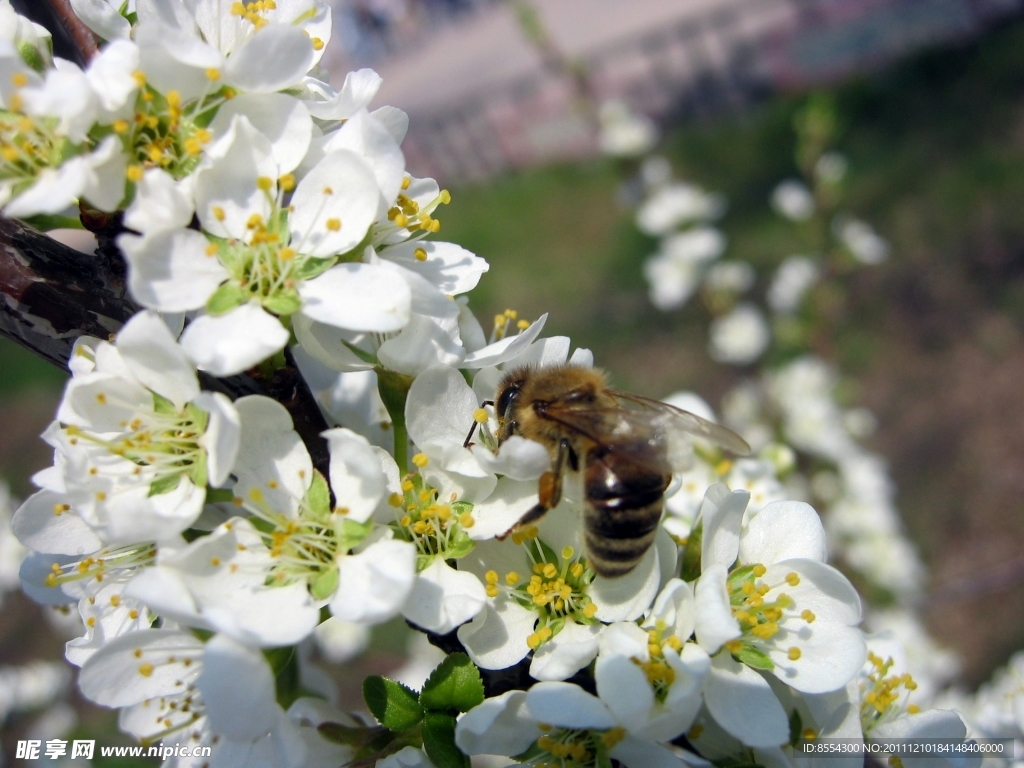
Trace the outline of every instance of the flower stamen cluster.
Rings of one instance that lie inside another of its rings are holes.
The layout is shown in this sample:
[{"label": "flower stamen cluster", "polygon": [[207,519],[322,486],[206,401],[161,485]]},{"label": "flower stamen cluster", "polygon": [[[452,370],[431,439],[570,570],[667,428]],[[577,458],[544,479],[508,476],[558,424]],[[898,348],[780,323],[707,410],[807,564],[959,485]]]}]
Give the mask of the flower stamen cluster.
[{"label": "flower stamen cluster", "polygon": [[[744,647],[767,650],[766,644],[780,632],[779,622],[795,611],[794,601],[787,593],[779,592],[770,602],[765,599],[771,591],[786,584],[795,588],[800,582],[800,576],[794,572],[788,573],[781,584],[768,584],[760,579],[768,571],[762,563],[736,568],[730,573],[728,583],[730,602],[733,615],[739,623],[743,636],[726,643],[727,650],[734,654],[741,652]],[[800,660],[802,653],[801,649],[794,645],[786,652],[791,661]],[[806,610],[798,614],[805,622],[812,623],[816,618],[812,611]]]},{"label": "flower stamen cluster", "polygon": [[[55,588],[68,583],[89,580],[103,582],[111,572],[127,572],[153,565],[156,560],[156,545],[150,542],[121,547],[104,549],[87,556],[80,560],[62,564],[55,562],[51,565],[51,570],[44,580],[46,587]],[[53,513],[58,516],[69,511],[70,507],[65,504],[56,504]],[[132,620],[138,616],[131,616]]]},{"label": "flower stamen cluster", "polygon": [[[861,684],[861,720],[866,732],[889,713],[902,697],[901,688],[907,693],[915,690],[917,685],[911,674],[893,675],[888,674],[894,663],[893,658],[884,659],[872,652],[868,652],[868,661],[873,667]],[[905,708],[908,713],[913,714],[921,711],[917,705],[911,704]]]},{"label": "flower stamen cluster", "polygon": [[546,733],[536,741],[536,748],[540,752],[524,762],[528,765],[533,765],[539,768],[583,768],[596,765],[596,760],[599,753],[605,754],[622,740],[627,734],[621,726],[603,730],[588,729],[555,728],[545,723],[537,726]]},{"label": "flower stamen cluster", "polygon": [[633,662],[643,670],[659,702],[665,702],[670,688],[675,681],[676,677],[675,671],[667,662],[664,655],[664,646],[667,645],[678,653],[683,648],[683,641],[675,634],[666,635],[666,631],[670,628],[664,620],[659,619],[654,628],[647,630],[649,658],[646,662],[634,656]]},{"label": "flower stamen cluster", "polygon": [[[412,472],[404,478],[401,485],[402,493],[393,493],[389,498],[389,505],[395,510],[396,520],[393,526],[398,538],[414,543],[424,568],[434,556],[449,559],[461,557],[471,551],[473,545],[466,532],[475,524],[472,504],[452,498],[447,502],[440,502],[438,491],[427,483],[419,472]],[[411,460],[421,470],[428,462],[426,455],[419,453]]]}]

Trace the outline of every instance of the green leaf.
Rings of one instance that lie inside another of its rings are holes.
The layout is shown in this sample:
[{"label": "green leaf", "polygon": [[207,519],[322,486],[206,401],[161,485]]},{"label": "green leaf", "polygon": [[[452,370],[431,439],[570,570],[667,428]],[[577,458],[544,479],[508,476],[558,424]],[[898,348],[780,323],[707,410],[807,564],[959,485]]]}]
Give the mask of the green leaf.
[{"label": "green leaf", "polygon": [[423,717],[423,709],[418,701],[416,692],[399,683],[380,676],[371,676],[364,679],[363,690],[364,698],[371,712],[380,724],[392,731],[404,731],[418,724]]},{"label": "green leaf", "polygon": [[337,260],[333,257],[327,258],[320,258],[310,257],[303,260],[301,264],[294,270],[293,275],[295,279],[302,280],[308,280],[318,276],[335,264]]},{"label": "green leaf", "polygon": [[447,656],[433,671],[424,684],[420,697],[420,704],[427,710],[452,710],[466,712],[481,703],[484,698],[484,690],[479,671],[465,653],[455,653]]},{"label": "green leaf", "polygon": [[305,501],[307,506],[317,517],[325,519],[329,516],[331,511],[330,504],[330,492],[328,484],[325,478],[318,470],[314,470],[314,476],[309,489],[306,494]]},{"label": "green leaf", "polygon": [[207,299],[206,308],[209,315],[216,316],[225,314],[249,300],[250,296],[249,292],[233,282],[225,282]]},{"label": "green leaf", "polygon": [[275,679],[276,699],[283,709],[287,709],[301,694],[300,672],[298,658],[295,647],[284,647],[264,650],[264,655],[274,671]]},{"label": "green leaf", "polygon": [[263,300],[262,304],[265,309],[279,316],[286,316],[291,315],[297,312],[301,309],[302,303],[301,299],[296,291],[286,291],[267,298]]},{"label": "green leaf", "polygon": [[745,645],[739,652],[732,654],[738,661],[756,669],[769,671],[774,669],[774,663],[766,654],[754,648]]},{"label": "green leaf", "polygon": [[151,483],[148,496],[152,497],[173,491],[178,486],[181,476],[180,474],[173,474],[158,479]]},{"label": "green leaf", "polygon": [[56,229],[77,229],[84,230],[84,227],[78,217],[74,217],[55,214],[38,214],[33,216],[23,218],[22,220],[34,228],[42,232],[47,232]]},{"label": "green leaf", "polygon": [[423,717],[423,737],[424,751],[437,768],[470,768],[470,759],[459,750],[455,742],[456,718],[448,712],[428,711]]},{"label": "green leaf", "polygon": [[332,567],[320,573],[312,582],[310,586],[310,591],[315,600],[322,600],[328,598],[335,590],[338,584],[339,578],[339,572],[337,567]]},{"label": "green leaf", "polygon": [[703,520],[699,520],[691,531],[683,550],[682,556],[681,577],[684,581],[691,582],[699,578],[701,571],[701,558],[702,540]]}]

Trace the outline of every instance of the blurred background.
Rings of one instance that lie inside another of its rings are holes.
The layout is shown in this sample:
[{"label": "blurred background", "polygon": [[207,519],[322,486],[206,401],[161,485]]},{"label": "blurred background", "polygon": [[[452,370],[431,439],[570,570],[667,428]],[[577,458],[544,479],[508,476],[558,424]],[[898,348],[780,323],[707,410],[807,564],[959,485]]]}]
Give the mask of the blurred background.
[{"label": "blurred background", "polygon": [[[883,264],[854,273],[845,281],[827,357],[842,371],[844,403],[871,408],[879,425],[867,445],[888,461],[905,527],[931,573],[918,608],[935,640],[961,657],[960,686],[972,690],[1024,645],[1024,111],[1024,3],[1016,0],[558,0],[333,0],[334,34],[326,62],[338,87],[350,69],[371,65],[385,80],[374,106],[389,103],[409,112],[412,126],[403,147],[411,174],[434,176],[453,193],[438,235],[484,256],[492,265],[470,302],[481,321],[512,308],[528,320],[550,311],[545,335],[570,335],[575,345],[591,348],[617,386],[656,398],[687,388],[712,404],[753,370],[711,362],[706,352],[706,316],[690,307],[668,314],[651,307],[641,265],[658,245],[634,224],[636,166],[600,150],[597,105],[615,99],[651,122],[675,175],[725,196],[729,207],[717,225],[727,237],[729,257],[766,267],[805,247],[791,225],[773,213],[767,202],[779,180],[796,175],[794,118],[811,98],[826,99],[835,121],[832,146],[848,160],[844,205],[889,241],[890,257]],[[28,662],[61,659],[67,621],[34,605],[16,590],[15,545],[0,537],[0,636],[0,741],[10,763],[14,740],[34,732],[123,743],[110,713],[90,707],[70,692],[71,709],[48,707],[70,677]],[[65,376],[11,343],[0,339],[0,472],[16,498],[32,493],[28,477],[53,459],[38,435],[52,418]],[[347,705],[357,707],[365,673],[394,673],[408,663],[405,628],[395,623],[376,629],[367,651],[333,668]]]}]

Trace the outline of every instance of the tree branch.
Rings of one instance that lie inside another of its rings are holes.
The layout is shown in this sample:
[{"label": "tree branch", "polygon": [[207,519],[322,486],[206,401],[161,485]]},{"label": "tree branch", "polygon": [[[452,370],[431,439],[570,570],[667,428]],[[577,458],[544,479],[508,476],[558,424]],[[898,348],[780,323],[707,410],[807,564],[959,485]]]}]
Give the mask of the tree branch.
[{"label": "tree branch", "polygon": [[98,51],[98,38],[81,20],[74,12],[68,0],[45,0],[56,20],[67,33],[75,47],[83,64],[87,64]]}]

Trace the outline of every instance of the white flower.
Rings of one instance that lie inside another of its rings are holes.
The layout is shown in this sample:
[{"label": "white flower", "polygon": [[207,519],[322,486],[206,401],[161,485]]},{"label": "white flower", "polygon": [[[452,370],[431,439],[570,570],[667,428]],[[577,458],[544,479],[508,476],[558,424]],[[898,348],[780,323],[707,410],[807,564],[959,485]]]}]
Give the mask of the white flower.
[{"label": "white flower", "polygon": [[817,177],[829,184],[837,184],[844,178],[848,169],[848,160],[842,153],[835,151],[827,151],[821,155],[815,165],[815,173]]},{"label": "white flower", "polygon": [[798,309],[806,292],[820,279],[820,270],[815,260],[802,256],[789,256],[777,269],[767,293],[767,300],[772,309],[780,313],[792,313]]},{"label": "white flower", "polygon": [[629,768],[681,768],[686,764],[667,748],[632,734],[624,724],[620,724],[604,702],[575,685],[562,682],[540,682],[526,692],[514,690],[483,702],[460,719],[457,725],[455,739],[460,749],[468,755],[487,754],[519,755],[534,745],[535,749],[525,761],[527,765],[563,764],[568,758],[580,764],[591,764],[598,755],[617,760]]},{"label": "white flower", "polygon": [[360,263],[337,263],[339,256],[353,249],[365,235],[376,214],[378,190],[371,169],[350,151],[328,153],[297,185],[287,208],[283,201],[291,182],[281,183],[269,141],[243,117],[236,117],[231,130],[210,150],[211,162],[198,172],[195,184],[196,206],[203,232],[188,229],[185,215],[165,228],[166,223],[146,215],[155,202],[148,193],[175,196],[174,189],[158,177],[141,190],[128,214],[136,224],[152,223],[142,236],[124,235],[118,240],[130,263],[130,287],[141,303],[167,313],[205,308],[207,313],[189,324],[181,342],[194,361],[219,376],[243,371],[285,346],[290,335],[273,318],[302,313],[312,320],[355,330],[389,331],[401,328],[409,319],[411,291],[398,271]]},{"label": "white flower", "polygon": [[[706,686],[706,703],[713,716],[730,734],[752,746],[773,746],[786,741],[786,717],[763,677],[756,670],[765,670],[795,689],[807,693],[829,692],[844,687],[862,665],[865,653],[864,639],[856,627],[861,615],[859,596],[843,575],[824,563],[826,551],[825,535],[814,509],[800,502],[777,502],[767,505],[741,530],[748,495],[742,491],[728,492],[723,484],[710,488],[701,513],[703,532],[701,559],[702,574],[696,584],[696,638],[701,647],[715,658]],[[754,716],[752,707],[766,708],[763,716]]]},{"label": "white flower", "polygon": [[644,275],[648,282],[650,298],[655,307],[666,311],[683,306],[698,287],[709,262],[716,260],[725,250],[725,240],[720,231],[709,227],[699,227],[664,238],[658,253],[646,260],[644,264]]},{"label": "white flower", "polygon": [[890,247],[887,241],[876,233],[870,225],[860,220],[849,218],[837,218],[833,225],[833,230],[857,261],[869,265],[875,265],[884,261],[888,258]]},{"label": "white flower", "polygon": [[724,212],[725,204],[724,199],[719,195],[707,193],[695,185],[682,182],[678,182],[657,187],[655,191],[640,207],[637,212],[637,225],[641,232],[653,236],[666,235],[681,225],[692,222],[717,218]]},{"label": "white flower", "polygon": [[753,304],[739,304],[729,313],[714,320],[709,329],[709,355],[716,361],[730,364],[743,365],[753,362],[767,349],[771,337],[770,330],[762,314]]},{"label": "white flower", "polygon": [[[63,503],[48,495],[44,498],[85,521],[105,543],[134,542],[171,537],[188,527],[200,514],[208,485],[222,485],[234,467],[239,438],[239,417],[234,405],[221,394],[200,392],[196,373],[157,314],[143,311],[121,329],[115,344],[100,342],[96,348],[94,369],[71,378],[56,417],[65,426],[49,430],[49,440],[57,448],[66,497]],[[40,507],[43,497],[37,494],[23,514],[44,514]],[[72,514],[60,525],[74,525]]]},{"label": "white flower", "polygon": [[632,110],[626,103],[618,100],[608,100],[601,104],[599,112],[600,129],[598,139],[599,147],[603,153],[616,157],[637,157],[649,151],[658,140],[658,131],[653,121],[649,118]]},{"label": "white flower", "polygon": [[465,567],[479,576],[488,586],[488,605],[473,621],[459,629],[459,637],[471,658],[483,668],[500,669],[512,665],[534,651],[529,674],[538,680],[561,680],[569,677],[596,657],[603,622],[630,621],[642,616],[655,598],[663,573],[674,568],[675,548],[663,533],[632,572],[615,580],[597,576],[587,567],[582,544],[582,518],[577,504],[564,500],[534,527],[513,533],[507,541],[481,541],[465,561]]},{"label": "white flower", "polygon": [[805,221],[815,214],[815,201],[810,191],[803,182],[795,179],[787,179],[777,185],[772,194],[771,203],[778,213],[794,221]]},{"label": "white flower", "polygon": [[705,284],[711,290],[725,293],[740,294],[745,292],[753,286],[756,279],[756,274],[753,267],[747,262],[739,261],[723,261],[715,264],[710,267],[705,277]]}]

